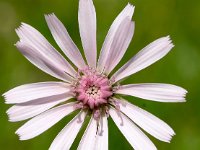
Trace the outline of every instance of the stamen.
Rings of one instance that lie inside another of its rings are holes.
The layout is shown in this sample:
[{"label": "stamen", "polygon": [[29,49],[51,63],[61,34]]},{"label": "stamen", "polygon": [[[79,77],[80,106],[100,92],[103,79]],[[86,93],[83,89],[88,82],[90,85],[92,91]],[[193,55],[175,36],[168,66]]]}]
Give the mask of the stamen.
[{"label": "stamen", "polygon": [[75,110],[76,109],[80,109],[84,108],[84,104],[81,102],[78,103],[73,106]]},{"label": "stamen", "polygon": [[77,79],[81,78],[81,73],[83,70],[82,69],[78,69],[77,74],[76,72],[76,77]]},{"label": "stamen", "polygon": [[105,114],[108,119],[109,115],[110,117],[109,110],[108,106],[105,106]]},{"label": "stamen", "polygon": [[93,116],[95,120],[99,121],[100,117],[101,114],[99,109],[98,109],[94,111],[94,115]]},{"label": "stamen", "polygon": [[79,113],[77,123],[81,123],[83,121],[81,117],[81,113],[80,115]]},{"label": "stamen", "polygon": [[113,85],[115,82],[115,78],[113,77],[108,81],[110,81],[110,85]]},{"label": "stamen", "polygon": [[103,128],[103,119],[101,119],[102,117],[100,115],[100,118],[98,122],[98,129],[97,129],[99,136],[102,136],[104,131]]},{"label": "stamen", "polygon": [[120,125],[123,126],[124,124],[123,119],[119,110],[116,109],[117,114],[121,120],[121,121]]},{"label": "stamen", "polygon": [[65,71],[63,72],[66,74],[73,79],[75,78],[70,74]]},{"label": "stamen", "polygon": [[78,118],[77,123],[81,123],[82,122],[81,115],[78,115]]},{"label": "stamen", "polygon": [[121,87],[120,83],[116,83],[118,84],[114,87],[113,88],[113,92],[115,92],[121,88]]},{"label": "stamen", "polygon": [[115,105],[116,110],[119,111],[120,111],[120,102],[116,100],[113,100],[113,101]]},{"label": "stamen", "polygon": [[114,105],[116,109],[115,109],[117,113],[117,114],[121,120],[120,126],[121,125],[122,127],[124,125],[122,115],[121,117],[120,104],[121,102],[117,100],[113,99],[110,99],[110,103]]}]

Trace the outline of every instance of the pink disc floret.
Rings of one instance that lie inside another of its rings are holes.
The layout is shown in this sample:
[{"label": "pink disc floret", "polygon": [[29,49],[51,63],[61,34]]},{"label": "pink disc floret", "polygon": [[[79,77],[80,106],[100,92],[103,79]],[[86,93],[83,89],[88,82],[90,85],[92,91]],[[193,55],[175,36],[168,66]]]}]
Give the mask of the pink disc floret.
[{"label": "pink disc floret", "polygon": [[109,80],[106,76],[99,73],[90,68],[87,67],[87,68],[79,72],[79,77],[76,83],[75,90],[76,96],[78,100],[91,109],[98,108],[100,105],[108,103],[108,101],[109,97],[113,95],[112,87]]}]

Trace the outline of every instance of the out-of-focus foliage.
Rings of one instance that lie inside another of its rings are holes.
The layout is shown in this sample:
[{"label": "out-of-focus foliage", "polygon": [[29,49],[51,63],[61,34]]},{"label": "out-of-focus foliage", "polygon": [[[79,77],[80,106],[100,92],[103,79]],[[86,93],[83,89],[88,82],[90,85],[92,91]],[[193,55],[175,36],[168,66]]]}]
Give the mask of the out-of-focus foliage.
[{"label": "out-of-focus foliage", "polygon": [[[129,2],[136,6],[135,13],[133,19],[136,23],[135,35],[124,58],[118,66],[118,68],[135,54],[142,48],[154,40],[162,36],[170,35],[175,46],[169,54],[160,61],[146,69],[132,76],[123,83],[157,82],[164,83],[172,83],[186,88],[189,92],[186,103],[171,103],[171,104],[146,101],[132,97],[127,97],[128,100],[151,112],[165,121],[175,130],[176,134],[172,140],[171,144],[161,142],[149,136],[160,150],[196,150],[200,149],[200,93],[200,37],[200,0],[128,0],[94,0],[97,13],[98,29],[97,33],[98,47],[99,51],[109,27],[114,19],[125,6]],[[14,45],[18,39],[15,30],[20,24],[20,22],[25,22],[35,27],[58,49],[46,25],[43,15],[54,12],[64,23],[73,39],[81,50],[82,50],[79,34],[77,18],[78,10],[78,0],[51,0],[47,1],[43,0],[0,0],[0,94],[9,89],[22,84],[43,81],[57,80],[39,70],[28,62],[17,50]],[[20,142],[14,133],[17,128],[21,126],[24,122],[16,123],[10,123],[5,112],[10,106],[6,105],[1,96],[0,107],[0,149],[5,150],[43,150],[48,148],[56,135],[65,125],[73,115],[66,118],[46,132],[32,140]],[[114,150],[131,149],[131,147],[116,127],[111,119],[109,121],[109,149]],[[80,133],[72,149],[75,149],[80,139],[81,135]]]}]

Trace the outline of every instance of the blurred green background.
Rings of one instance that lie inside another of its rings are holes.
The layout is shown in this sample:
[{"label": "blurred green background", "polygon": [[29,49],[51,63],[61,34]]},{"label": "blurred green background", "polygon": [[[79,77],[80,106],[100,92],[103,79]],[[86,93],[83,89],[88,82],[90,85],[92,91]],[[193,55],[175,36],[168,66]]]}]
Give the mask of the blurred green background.
[{"label": "blurred green background", "polygon": [[[170,144],[159,141],[148,135],[159,149],[164,150],[200,150],[200,87],[199,89],[200,82],[200,1],[198,0],[128,0],[94,0],[97,14],[97,21],[98,29],[97,33],[98,47],[99,51],[107,32],[113,20],[129,1],[136,6],[135,13],[133,19],[136,23],[136,27],[134,37],[124,58],[118,66],[118,68],[146,45],[156,39],[163,36],[170,35],[175,45],[175,47],[164,59],[144,70],[132,76],[123,83],[155,82],[176,84],[185,88],[189,91],[186,103],[162,103],[146,101],[132,97],[125,97],[130,101],[145,109],[164,120],[175,130],[176,134]],[[17,50],[14,46],[18,38],[14,30],[23,22],[30,24],[36,28],[58,49],[48,29],[44,19],[44,14],[50,13],[54,12],[67,28],[72,38],[81,50],[82,50],[79,34],[77,18],[78,10],[78,0],[51,0],[47,1],[43,0],[0,0],[0,94],[16,86],[27,83],[55,80],[54,78],[47,75],[35,67],[24,58]],[[65,125],[73,115],[67,117],[43,134],[31,140],[25,141],[19,141],[15,132],[24,122],[13,123],[8,122],[8,118],[5,112],[10,106],[5,104],[1,96],[0,107],[0,150],[44,150],[48,148],[56,135]],[[117,128],[111,119],[109,121],[109,149],[122,150],[131,149],[131,147]],[[72,149],[74,150],[80,139],[81,135],[80,133]]]}]

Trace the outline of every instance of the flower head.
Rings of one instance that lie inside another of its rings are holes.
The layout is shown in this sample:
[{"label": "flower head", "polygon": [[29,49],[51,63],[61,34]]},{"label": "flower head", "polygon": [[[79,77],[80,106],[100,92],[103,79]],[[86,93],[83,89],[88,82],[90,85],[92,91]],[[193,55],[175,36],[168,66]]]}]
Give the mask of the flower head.
[{"label": "flower head", "polygon": [[[54,14],[45,15],[48,26],[55,40],[61,49],[71,62],[70,63],[35,29],[29,25],[23,23],[16,31],[20,39],[15,45],[23,55],[33,64],[43,71],[62,81],[59,82],[44,82],[28,84],[17,87],[7,92],[3,95],[7,104],[16,104],[7,111],[10,121],[14,122],[31,119],[16,131],[21,140],[26,140],[36,137],[51,127],[63,118],[76,110],[80,111],[63,129],[54,140],[50,147],[51,150],[60,150],[69,149],[82,126],[86,117],[90,117],[89,123],[79,144],[78,149],[93,149],[104,150],[108,149],[108,123],[107,118],[111,117],[119,129],[123,134],[134,149],[145,149],[152,150],[157,149],[146,135],[141,131],[139,127],[158,139],[165,142],[169,142],[175,133],[168,125],[156,117],[142,109],[128,102],[121,97],[124,95],[128,95],[159,102],[184,102],[187,91],[180,87],[168,84],[148,83],[120,85],[120,81],[125,78],[149,66],[163,57],[172,49],[173,45],[169,36],[161,38],[151,43],[143,49],[112,75],[109,75],[122,58],[126,51],[134,33],[134,23],[131,19],[135,8],[129,3],[117,17],[111,26],[109,30],[102,48],[98,61],[97,60],[96,35],[96,15],[94,6],[92,0],[80,0],[78,17],[79,21],[80,34],[87,63],[86,63],[78,49],[70,37],[65,27]],[[72,98],[76,99],[72,102],[67,102]],[[77,67],[72,67],[72,63]]]}]

